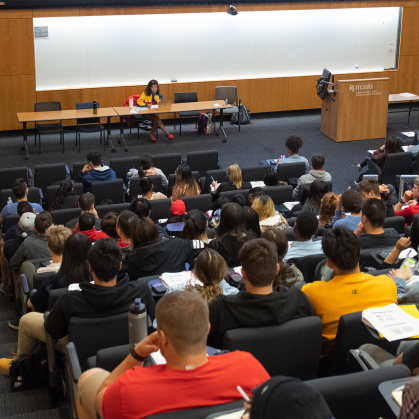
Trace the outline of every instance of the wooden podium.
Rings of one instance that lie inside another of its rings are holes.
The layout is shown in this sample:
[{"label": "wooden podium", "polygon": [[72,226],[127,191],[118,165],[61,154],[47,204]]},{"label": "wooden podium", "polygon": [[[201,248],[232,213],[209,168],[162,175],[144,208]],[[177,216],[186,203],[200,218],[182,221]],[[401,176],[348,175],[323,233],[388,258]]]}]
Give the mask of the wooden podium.
[{"label": "wooden podium", "polygon": [[388,104],[389,78],[370,78],[372,79],[338,80],[334,86],[334,91],[329,92],[322,102],[321,119],[321,133],[337,142],[368,139],[385,138],[387,129]]}]

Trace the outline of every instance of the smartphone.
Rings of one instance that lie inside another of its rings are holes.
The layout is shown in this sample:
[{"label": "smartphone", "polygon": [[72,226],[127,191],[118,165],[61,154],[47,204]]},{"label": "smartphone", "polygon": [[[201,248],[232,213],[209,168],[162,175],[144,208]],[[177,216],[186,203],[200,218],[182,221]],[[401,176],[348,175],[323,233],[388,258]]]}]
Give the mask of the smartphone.
[{"label": "smartphone", "polygon": [[167,288],[162,284],[161,280],[158,279],[150,282],[150,287],[151,285],[152,290],[159,294],[162,294],[166,292]]}]

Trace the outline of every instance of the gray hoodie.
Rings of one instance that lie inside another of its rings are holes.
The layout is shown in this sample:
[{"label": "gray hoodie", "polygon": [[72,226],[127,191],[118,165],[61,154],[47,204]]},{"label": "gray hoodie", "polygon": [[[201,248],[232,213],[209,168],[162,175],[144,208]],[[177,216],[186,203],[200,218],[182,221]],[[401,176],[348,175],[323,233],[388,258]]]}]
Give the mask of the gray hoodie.
[{"label": "gray hoodie", "polygon": [[330,181],[332,180],[331,176],[328,172],[321,170],[310,170],[308,174],[304,175],[299,178],[297,187],[294,189],[293,194],[293,199],[298,200],[299,192],[299,185],[307,183],[311,183],[316,180]]}]

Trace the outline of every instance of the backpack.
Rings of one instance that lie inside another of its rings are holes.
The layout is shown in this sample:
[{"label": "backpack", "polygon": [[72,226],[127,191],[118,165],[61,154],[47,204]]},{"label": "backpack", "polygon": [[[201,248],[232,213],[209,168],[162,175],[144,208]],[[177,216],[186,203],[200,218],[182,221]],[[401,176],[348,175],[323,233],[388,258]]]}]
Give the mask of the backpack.
[{"label": "backpack", "polygon": [[250,112],[246,107],[245,105],[240,105],[240,112],[237,112],[233,113],[230,122],[230,124],[234,125],[238,125],[239,123],[239,116],[240,118],[240,125],[250,124],[251,123],[250,116]]},{"label": "backpack", "polygon": [[201,113],[198,118],[198,134],[206,134],[207,132],[208,118],[207,114],[203,113]]}]

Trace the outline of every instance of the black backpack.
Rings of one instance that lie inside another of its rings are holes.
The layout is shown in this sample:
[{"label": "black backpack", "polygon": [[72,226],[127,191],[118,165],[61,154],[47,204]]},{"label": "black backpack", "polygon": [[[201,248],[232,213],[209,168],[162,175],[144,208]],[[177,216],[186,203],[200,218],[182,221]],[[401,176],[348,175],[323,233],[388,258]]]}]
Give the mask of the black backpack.
[{"label": "black backpack", "polygon": [[250,116],[250,112],[246,107],[245,105],[239,105],[240,112],[237,112],[233,113],[230,122],[230,124],[235,125],[239,125],[239,117],[240,119],[240,125],[250,124],[251,123]]}]

